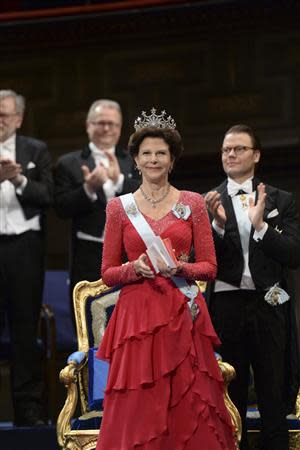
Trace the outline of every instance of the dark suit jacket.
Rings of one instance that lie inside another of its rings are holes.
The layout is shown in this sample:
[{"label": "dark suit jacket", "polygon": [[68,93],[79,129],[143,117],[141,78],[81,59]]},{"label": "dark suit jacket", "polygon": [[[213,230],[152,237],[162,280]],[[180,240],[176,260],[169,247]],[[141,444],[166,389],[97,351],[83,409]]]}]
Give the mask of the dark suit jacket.
[{"label": "dark suit jacket", "polygon": [[[93,202],[89,199],[84,190],[83,186],[84,180],[81,167],[85,164],[92,171],[95,167],[95,161],[88,146],[81,150],[75,151],[62,156],[58,161],[55,172],[55,208],[60,218],[72,218],[72,235],[75,236],[78,230],[99,238],[102,235],[106,218],[106,198],[103,189],[99,189],[97,193],[97,200]],[[134,172],[134,165],[130,156],[122,150],[117,147],[116,154],[120,167],[121,172],[125,175],[123,190],[121,194],[133,191],[138,188],[139,183]]]},{"label": "dark suit jacket", "polygon": [[[254,228],[251,229],[249,245],[249,266],[253,281],[257,290],[265,290],[279,281],[284,289],[288,291],[291,297],[290,320],[287,332],[289,344],[287,354],[287,388],[286,399],[288,412],[292,412],[299,388],[300,380],[299,352],[298,345],[297,328],[295,318],[295,298],[291,284],[287,282],[291,269],[295,269],[300,266],[300,231],[298,221],[299,217],[292,194],[266,184],[266,203],[264,213],[264,220],[269,226],[262,240],[257,243],[253,238]],[[227,192],[227,180],[214,189],[221,193],[221,200],[226,212],[227,218],[224,237],[222,238],[213,230],[218,266],[217,279],[239,287],[242,275],[244,264],[243,256],[239,233],[231,198]],[[210,304],[214,285],[210,285],[207,294],[207,299]],[[260,181],[254,177],[253,184],[254,191]],[[273,210],[273,217],[268,217]]]},{"label": "dark suit jacket", "polygon": [[[294,269],[300,266],[300,232],[298,220],[298,215],[293,197],[291,193],[266,185],[266,204],[264,214],[264,221],[269,225],[263,239],[257,243],[253,238],[254,230],[252,226],[249,245],[249,266],[253,281],[257,289],[265,289],[280,281],[285,286],[286,275],[287,269]],[[227,179],[215,189],[221,194],[221,200],[226,212],[227,218],[223,239],[213,230],[218,266],[217,279],[239,287],[241,280],[244,262],[241,244],[236,220],[231,199],[227,192]],[[269,212],[277,210],[278,214],[270,218]],[[254,190],[260,181],[254,177]]]},{"label": "dark suit jacket", "polygon": [[23,209],[26,219],[29,219],[38,214],[42,220],[45,208],[51,205],[53,197],[53,182],[51,168],[51,157],[49,152],[45,143],[34,138],[16,135],[16,160],[22,167],[22,172],[26,177],[28,181],[22,195],[17,195],[19,201]]}]

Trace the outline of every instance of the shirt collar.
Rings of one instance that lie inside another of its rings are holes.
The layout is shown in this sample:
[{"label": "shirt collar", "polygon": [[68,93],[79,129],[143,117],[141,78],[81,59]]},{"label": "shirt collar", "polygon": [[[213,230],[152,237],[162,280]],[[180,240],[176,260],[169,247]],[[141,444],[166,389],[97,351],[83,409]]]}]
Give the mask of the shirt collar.
[{"label": "shirt collar", "polygon": [[90,142],[89,145],[89,147],[92,153],[98,156],[107,157],[107,153],[114,155],[115,153],[115,147],[111,147],[111,148],[105,151],[104,151],[99,148],[92,142]]},{"label": "shirt collar", "polygon": [[241,184],[238,183],[232,179],[228,177],[227,189],[229,196],[233,197],[233,196],[237,195],[240,190],[241,190],[248,194],[252,193],[253,191],[252,181],[253,177],[251,177],[246,180]]},{"label": "shirt collar", "polygon": [[8,154],[15,154],[16,142],[16,134],[14,134],[7,139],[7,140],[2,143],[0,143],[0,152],[2,157],[4,156],[3,153],[5,152],[8,157]]}]

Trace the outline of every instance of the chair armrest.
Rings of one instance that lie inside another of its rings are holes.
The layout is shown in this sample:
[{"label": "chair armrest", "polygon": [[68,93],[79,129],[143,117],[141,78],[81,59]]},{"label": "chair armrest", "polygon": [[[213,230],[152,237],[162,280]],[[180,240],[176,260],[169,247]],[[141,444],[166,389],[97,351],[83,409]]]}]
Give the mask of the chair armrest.
[{"label": "chair armrest", "polygon": [[73,362],[77,365],[80,366],[80,365],[84,360],[86,357],[86,353],[82,351],[75,351],[68,357],[67,362],[69,365],[72,361]]},{"label": "chair armrest", "polygon": [[228,386],[231,380],[235,378],[236,374],[235,373],[235,369],[231,365],[227,363],[222,361],[221,359],[217,358],[224,382],[224,401],[230,416],[232,424],[234,428],[234,432],[235,438],[237,443],[240,442],[241,438],[242,427],[241,420],[239,413],[236,407],[230,398],[228,392]]},{"label": "chair armrest", "polygon": [[60,380],[64,384],[67,389],[67,397],[64,405],[59,415],[57,422],[57,439],[60,446],[64,449],[65,443],[65,439],[66,433],[71,432],[71,421],[73,417],[77,404],[78,398],[78,388],[77,386],[78,376],[87,361],[87,354],[83,352],[78,351],[73,353],[69,357],[67,366],[62,369],[59,376]]}]

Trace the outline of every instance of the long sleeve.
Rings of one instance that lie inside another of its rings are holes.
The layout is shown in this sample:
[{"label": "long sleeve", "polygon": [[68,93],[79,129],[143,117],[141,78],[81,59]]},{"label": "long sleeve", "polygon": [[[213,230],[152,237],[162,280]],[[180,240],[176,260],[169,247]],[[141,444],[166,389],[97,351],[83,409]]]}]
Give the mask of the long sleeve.
[{"label": "long sleeve", "polygon": [[135,272],[133,262],[130,262],[122,265],[122,257],[124,253],[123,242],[123,229],[122,210],[122,206],[119,199],[115,198],[110,201],[107,205],[106,212],[106,216],[105,235],[103,251],[102,266],[101,273],[103,281],[109,286],[114,286],[121,283],[124,284],[139,280],[140,278]]},{"label": "long sleeve", "polygon": [[217,267],[215,251],[211,228],[205,204],[203,199],[199,194],[194,194],[192,204],[192,218],[193,238],[193,242],[195,258],[195,263],[183,263],[181,275],[188,279],[208,281],[213,279],[216,277]]},{"label": "long sleeve", "polygon": [[282,221],[279,227],[276,228],[269,226],[262,240],[259,241],[258,245],[265,255],[271,258],[279,263],[292,269],[296,269],[300,264],[300,240],[299,217],[294,199],[292,194],[286,192],[281,194],[284,200],[282,202],[285,206],[281,208],[278,206],[280,210]]}]

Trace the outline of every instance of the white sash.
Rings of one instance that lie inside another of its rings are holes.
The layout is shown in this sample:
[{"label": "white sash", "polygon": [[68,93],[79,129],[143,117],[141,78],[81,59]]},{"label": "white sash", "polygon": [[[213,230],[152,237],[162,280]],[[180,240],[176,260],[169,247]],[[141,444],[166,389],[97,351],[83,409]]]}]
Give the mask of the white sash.
[{"label": "white sash", "polygon": [[[136,204],[133,194],[129,193],[131,194],[126,194],[119,197],[122,203],[124,209],[130,221],[135,228],[137,232],[144,242],[147,248],[151,245],[154,237],[156,236],[152,229],[144,217],[139,210]],[[177,287],[184,295],[190,299],[189,304],[191,311],[195,310],[196,304],[194,304],[194,300],[198,294],[199,290],[198,286],[195,284],[189,285],[185,279],[181,277],[175,276],[170,277],[174,283]]]}]

